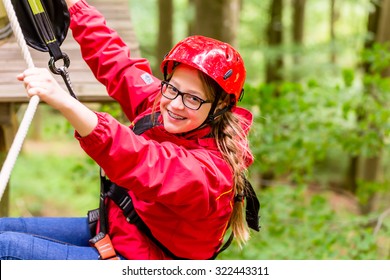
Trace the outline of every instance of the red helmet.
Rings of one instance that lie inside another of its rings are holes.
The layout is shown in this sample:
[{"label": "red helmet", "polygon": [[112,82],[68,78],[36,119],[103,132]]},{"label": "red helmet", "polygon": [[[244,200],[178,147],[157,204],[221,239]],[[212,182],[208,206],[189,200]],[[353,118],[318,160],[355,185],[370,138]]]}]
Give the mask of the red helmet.
[{"label": "red helmet", "polygon": [[201,71],[213,79],[229,94],[234,94],[235,98],[235,104],[240,98],[242,93],[246,75],[246,72],[243,60],[241,56],[231,45],[214,39],[202,36],[191,36],[176,44],[170,52],[165,57],[161,65],[161,70],[165,75],[169,75],[172,71],[176,62],[185,64],[193,67]]}]

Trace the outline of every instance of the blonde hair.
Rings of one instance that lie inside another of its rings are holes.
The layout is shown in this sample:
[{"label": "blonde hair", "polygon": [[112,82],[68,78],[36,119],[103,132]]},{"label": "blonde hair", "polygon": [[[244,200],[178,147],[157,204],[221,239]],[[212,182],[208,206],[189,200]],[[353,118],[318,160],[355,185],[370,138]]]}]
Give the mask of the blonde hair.
[{"label": "blonde hair", "polygon": [[[215,138],[218,147],[223,157],[228,163],[231,168],[233,175],[233,182],[234,198],[239,197],[243,198],[246,192],[246,186],[244,178],[247,172],[247,156],[251,154],[246,133],[249,125],[243,118],[229,110],[214,119],[214,121],[210,124],[212,129],[212,133]],[[235,199],[232,213],[229,224],[238,244],[240,247],[248,241],[250,236],[249,231],[245,218],[245,207],[243,199],[237,201]],[[222,91],[219,103],[222,107],[230,105],[232,96],[229,95],[212,79],[200,71],[200,77],[208,92],[209,98],[214,98],[217,91]]]}]

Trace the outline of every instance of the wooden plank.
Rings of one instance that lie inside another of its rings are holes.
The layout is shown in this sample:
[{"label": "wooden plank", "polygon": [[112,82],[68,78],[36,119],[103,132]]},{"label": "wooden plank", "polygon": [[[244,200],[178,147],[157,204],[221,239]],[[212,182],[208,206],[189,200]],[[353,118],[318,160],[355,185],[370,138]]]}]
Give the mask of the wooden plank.
[{"label": "wooden plank", "polygon": [[[86,64],[81,57],[79,45],[74,41],[70,29],[67,36],[60,49],[67,54],[72,62],[68,68],[73,87],[80,101],[87,102],[109,102],[113,100],[108,96],[104,87],[95,78]],[[22,57],[21,51],[13,36],[0,43],[0,63],[3,65],[0,70],[0,103],[9,102],[23,103],[28,101],[25,91],[21,83],[16,80],[16,75],[21,72],[27,67],[25,62]],[[129,47],[133,57],[140,57],[139,45],[131,21],[129,8],[127,0],[88,0],[89,3],[94,6],[105,16],[108,26],[116,30]],[[43,53],[30,48],[29,49],[36,67],[46,67],[49,59],[48,53]],[[62,84],[64,89],[66,88],[61,77],[56,75],[56,79]]]}]

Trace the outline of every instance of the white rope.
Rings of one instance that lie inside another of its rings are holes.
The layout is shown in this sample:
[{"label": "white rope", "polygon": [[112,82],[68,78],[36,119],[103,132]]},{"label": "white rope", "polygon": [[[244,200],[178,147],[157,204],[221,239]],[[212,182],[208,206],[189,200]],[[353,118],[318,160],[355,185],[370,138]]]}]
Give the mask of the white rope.
[{"label": "white rope", "polygon": [[[27,108],[19,127],[6,159],[3,164],[2,169],[0,173],[0,201],[7,186],[9,179],[17,158],[19,154],[37,108],[40,101],[39,97],[35,95],[30,100]],[[15,13],[14,9],[12,5],[11,0],[3,0],[4,6],[8,15],[13,32],[20,47],[24,58],[29,68],[33,68],[34,64],[23,34]]]}]

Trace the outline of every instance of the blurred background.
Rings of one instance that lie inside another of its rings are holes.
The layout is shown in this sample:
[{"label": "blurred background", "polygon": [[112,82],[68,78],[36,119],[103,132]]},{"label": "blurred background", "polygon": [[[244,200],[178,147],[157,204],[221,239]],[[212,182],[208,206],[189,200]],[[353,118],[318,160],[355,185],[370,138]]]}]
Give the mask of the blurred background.
[{"label": "blurred background", "polygon": [[[228,259],[390,259],[390,81],[389,77],[390,57],[389,47],[390,33],[390,0],[212,0],[128,0],[129,12],[141,55],[149,59],[156,75],[160,75],[158,68],[163,57],[176,42],[191,34],[201,34],[229,42],[239,50],[243,57],[247,68],[247,79],[244,98],[240,104],[253,112],[255,119],[250,136],[251,147],[256,160],[250,171],[251,184],[256,188],[261,204],[260,233],[253,232],[252,240],[241,250],[234,244],[218,258]],[[98,206],[99,187],[98,168],[94,162],[85,156],[74,139],[71,127],[54,111],[42,104],[12,173],[10,195],[10,216],[84,216],[88,210]],[[116,104],[88,104],[92,109],[108,111],[126,124],[127,121]]]}]

